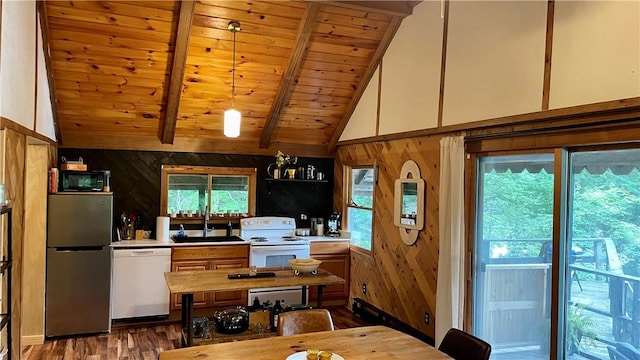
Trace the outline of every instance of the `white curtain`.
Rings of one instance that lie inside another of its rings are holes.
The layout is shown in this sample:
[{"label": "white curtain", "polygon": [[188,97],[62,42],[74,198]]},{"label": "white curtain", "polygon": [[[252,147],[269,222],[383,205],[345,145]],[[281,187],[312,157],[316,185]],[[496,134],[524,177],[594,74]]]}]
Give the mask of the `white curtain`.
[{"label": "white curtain", "polygon": [[464,137],[444,137],[440,142],[440,175],[439,216],[439,255],[437,285],[435,322],[435,341],[438,346],[446,332],[452,327],[462,329],[464,306],[464,261],[465,245],[464,192]]}]

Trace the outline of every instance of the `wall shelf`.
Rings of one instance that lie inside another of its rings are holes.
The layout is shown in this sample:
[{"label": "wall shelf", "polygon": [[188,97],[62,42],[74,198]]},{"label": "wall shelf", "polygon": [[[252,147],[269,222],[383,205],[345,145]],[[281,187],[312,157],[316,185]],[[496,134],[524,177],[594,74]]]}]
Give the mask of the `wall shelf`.
[{"label": "wall shelf", "polygon": [[0,210],[0,215],[7,214],[7,225],[6,252],[3,256],[0,262],[0,275],[7,281],[6,285],[7,293],[7,299],[2,298],[4,304],[6,302],[6,312],[0,313],[0,332],[6,327],[7,331],[7,343],[8,351],[6,359],[11,360],[11,348],[12,344],[11,339],[11,303],[12,291],[11,293],[12,282],[11,267],[12,257],[12,208],[9,206],[3,206]]},{"label": "wall shelf", "polygon": [[311,189],[313,190],[316,183],[328,183],[328,180],[324,179],[323,180],[307,179],[287,179],[289,178],[282,179],[267,178],[263,179],[267,182],[267,188],[269,196],[272,193],[271,188],[272,183],[307,183],[311,185]]},{"label": "wall shelf", "polygon": [[329,181],[325,179],[324,180],[306,179],[289,179],[287,178],[283,179],[265,178],[264,180],[268,182],[291,182],[312,183],[326,183]]}]

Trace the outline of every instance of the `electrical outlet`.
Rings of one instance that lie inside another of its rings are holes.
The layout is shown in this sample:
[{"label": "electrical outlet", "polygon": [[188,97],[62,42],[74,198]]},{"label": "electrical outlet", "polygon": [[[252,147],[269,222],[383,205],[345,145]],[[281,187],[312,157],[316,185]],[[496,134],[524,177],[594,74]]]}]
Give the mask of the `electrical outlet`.
[{"label": "electrical outlet", "polygon": [[362,285],[362,293],[366,295],[367,290],[367,286],[366,283]]},{"label": "electrical outlet", "polygon": [[430,316],[428,312],[425,312],[424,315],[424,323],[428,325],[430,320]]}]

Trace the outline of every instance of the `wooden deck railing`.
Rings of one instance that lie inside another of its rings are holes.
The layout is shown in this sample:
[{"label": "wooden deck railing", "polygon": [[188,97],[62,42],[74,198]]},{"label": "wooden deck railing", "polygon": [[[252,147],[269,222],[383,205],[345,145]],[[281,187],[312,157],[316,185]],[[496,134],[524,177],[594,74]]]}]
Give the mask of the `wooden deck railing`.
[{"label": "wooden deck railing", "polygon": [[[624,275],[615,245],[610,238],[576,238],[570,243],[575,247],[569,256],[568,272],[571,278],[568,294],[569,304],[576,303],[577,298],[572,300],[571,287],[586,285],[598,293],[598,304],[585,305],[583,310],[602,316],[611,318],[612,329],[603,329],[594,340],[603,344],[615,346],[615,342],[627,342],[640,349],[640,277]],[[488,276],[496,265],[501,266],[534,264],[551,266],[552,241],[546,237],[536,239],[489,239],[483,240],[481,257],[480,270]],[[549,319],[549,306],[544,303],[550,294],[551,272],[547,271],[544,276],[548,279],[542,283],[541,293],[543,305],[536,309],[542,309],[545,318]],[[497,245],[506,247],[510,250],[505,256],[491,257],[491,250]],[[607,358],[597,354],[580,353],[588,358]],[[529,251],[513,254],[512,250],[525,248]],[[485,286],[489,287],[494,282],[489,279]],[[487,311],[491,309],[491,302],[485,305]],[[606,351],[606,346],[597,346],[602,350]],[[579,288],[573,288],[577,295]],[[494,289],[493,296],[498,291]],[[490,290],[484,287],[484,291]]]},{"label": "wooden deck railing", "polygon": [[[635,348],[640,348],[640,277],[587,268],[579,265],[570,265],[568,269],[581,273],[593,274],[604,280],[600,280],[605,287],[608,282],[609,302],[609,311],[589,306],[585,306],[585,310],[612,318],[613,327],[612,331],[615,341],[621,341],[631,343]],[[604,339],[596,339],[610,345],[615,345],[615,342],[611,342]]]}]

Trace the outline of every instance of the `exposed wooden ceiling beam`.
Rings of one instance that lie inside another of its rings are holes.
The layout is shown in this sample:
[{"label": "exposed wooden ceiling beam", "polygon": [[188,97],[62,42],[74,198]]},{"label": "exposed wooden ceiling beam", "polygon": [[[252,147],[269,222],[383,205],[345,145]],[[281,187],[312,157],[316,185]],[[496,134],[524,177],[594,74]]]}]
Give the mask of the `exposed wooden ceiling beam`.
[{"label": "exposed wooden ceiling beam", "polygon": [[308,5],[298,29],[298,31],[291,55],[290,55],[286,69],[281,79],[280,84],[260,138],[260,148],[267,148],[270,144],[273,133],[278,123],[281,114],[290,94],[290,90],[299,74],[301,66],[313,29],[315,25],[315,21],[319,12],[320,6],[312,3]]},{"label": "exposed wooden ceiling beam", "polygon": [[53,67],[49,49],[50,49],[49,44],[50,33],[48,25],[48,20],[46,7],[46,3],[43,1],[38,1],[36,4],[40,19],[40,23],[42,34],[42,43],[48,82],[49,94],[53,119],[54,131],[58,144],[63,144],[62,134],[60,128],[60,124],[58,120],[58,111],[57,102],[55,81]]},{"label": "exposed wooden ceiling beam", "polygon": [[389,25],[365,72],[361,81],[349,103],[328,145],[328,152],[332,154],[348,122],[351,117],[369,82],[376,70],[383,56],[400,26],[402,21],[402,17],[395,17]]},{"label": "exposed wooden ceiling beam", "polygon": [[162,143],[168,144],[172,144],[174,140],[179,106],[182,93],[182,88],[190,35],[195,8],[195,2],[192,0],[181,1],[179,20],[178,24],[169,83],[164,117],[160,123],[159,130],[159,137]]},{"label": "exposed wooden ceiling beam", "polygon": [[405,17],[411,15],[414,7],[422,1],[366,1],[329,1],[315,0],[315,2],[335,6],[359,10],[376,12],[394,16]]},{"label": "exposed wooden ceiling beam", "polygon": [[[279,150],[291,154],[308,157],[331,157],[335,155],[326,153],[326,145],[318,144],[280,143],[275,144],[265,149],[257,148],[255,140],[246,140],[234,139],[234,141],[216,141],[204,138],[175,137],[174,144],[163,144],[156,136],[142,136],[133,134],[126,136],[111,133],[81,132],[74,131],[67,133],[64,148],[77,148],[81,149],[92,148],[101,149],[155,151],[230,154],[265,155],[273,155]],[[4,124],[1,120],[0,126]]]}]

